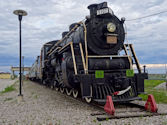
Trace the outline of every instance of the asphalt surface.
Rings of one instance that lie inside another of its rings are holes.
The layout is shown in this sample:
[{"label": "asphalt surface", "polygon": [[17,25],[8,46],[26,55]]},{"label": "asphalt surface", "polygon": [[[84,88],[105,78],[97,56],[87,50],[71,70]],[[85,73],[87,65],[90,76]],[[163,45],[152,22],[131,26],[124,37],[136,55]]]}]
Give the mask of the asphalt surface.
[{"label": "asphalt surface", "polygon": [[7,87],[13,84],[14,82],[15,84],[16,78],[15,80],[7,79],[0,79],[0,93],[2,91]]}]

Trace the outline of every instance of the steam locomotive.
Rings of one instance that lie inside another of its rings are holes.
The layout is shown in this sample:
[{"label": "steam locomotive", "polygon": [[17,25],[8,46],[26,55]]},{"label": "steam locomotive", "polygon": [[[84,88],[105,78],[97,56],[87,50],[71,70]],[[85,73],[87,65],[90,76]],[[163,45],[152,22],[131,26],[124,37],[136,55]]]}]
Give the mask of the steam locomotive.
[{"label": "steam locomotive", "polygon": [[[58,90],[62,93],[66,93],[67,95],[71,95],[75,98],[80,97],[86,100],[89,104],[92,100],[98,102],[106,102],[106,95],[111,95],[114,102],[126,102],[140,99],[138,96],[139,94],[144,92],[144,79],[147,79],[148,75],[147,73],[141,71],[140,65],[134,50],[132,44],[124,44],[125,34],[124,28],[123,23],[124,25],[125,18],[118,19],[118,18],[114,13],[111,8],[108,7],[106,2],[98,4],[92,4],[87,7],[90,11],[90,15],[86,16],[85,20],[80,22],[71,24],[68,31],[62,33],[62,39],[50,41],[43,45],[40,56],[38,56],[30,71],[29,76],[31,80],[40,80],[42,84]],[[136,64],[137,70],[135,73],[133,67]]]}]

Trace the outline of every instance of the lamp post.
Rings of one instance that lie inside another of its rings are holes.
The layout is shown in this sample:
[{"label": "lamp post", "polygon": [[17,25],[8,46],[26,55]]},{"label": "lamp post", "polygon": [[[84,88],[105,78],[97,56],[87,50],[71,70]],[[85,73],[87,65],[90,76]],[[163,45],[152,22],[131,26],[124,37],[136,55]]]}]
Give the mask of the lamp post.
[{"label": "lamp post", "polygon": [[19,68],[20,72],[19,76],[20,74],[19,81],[20,84],[19,89],[19,95],[17,96],[23,96],[22,93],[22,80],[21,67],[22,67],[21,62],[22,55],[21,50],[22,50],[21,47],[22,47],[21,44],[21,25],[22,17],[27,15],[27,12],[23,10],[15,10],[13,13],[18,16],[19,22],[19,27],[20,35],[19,33],[20,41],[20,47],[19,51],[20,55],[20,61]]},{"label": "lamp post", "polygon": [[22,84],[23,86],[24,74],[24,56],[22,56]]}]

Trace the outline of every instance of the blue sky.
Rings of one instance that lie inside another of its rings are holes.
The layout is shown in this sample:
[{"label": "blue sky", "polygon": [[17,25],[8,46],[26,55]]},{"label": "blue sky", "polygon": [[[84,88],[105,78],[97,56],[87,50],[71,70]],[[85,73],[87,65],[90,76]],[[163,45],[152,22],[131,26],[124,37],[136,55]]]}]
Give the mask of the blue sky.
[{"label": "blue sky", "polygon": [[[61,39],[61,32],[68,30],[69,24],[80,21],[84,19],[86,15],[89,15],[89,12],[87,8],[88,4],[104,2],[103,0],[60,0],[62,1],[53,0],[0,0],[0,62],[0,66],[10,66],[12,65],[17,66],[19,63],[18,57],[19,55],[19,41],[18,18],[12,13],[16,9],[23,9],[28,12],[28,16],[23,17],[22,26],[22,33],[23,55],[25,56],[25,60],[24,64],[27,66],[31,66],[37,55],[39,55],[42,45],[48,41],[52,40]],[[140,20],[130,21],[126,21],[127,31],[127,39],[125,43],[133,43],[135,48],[136,53],[139,59],[142,64],[146,64],[167,63],[167,13],[162,14]],[[109,6],[119,18],[124,17],[128,20],[163,11],[167,9],[167,1],[165,0],[126,0],[106,0]]]}]

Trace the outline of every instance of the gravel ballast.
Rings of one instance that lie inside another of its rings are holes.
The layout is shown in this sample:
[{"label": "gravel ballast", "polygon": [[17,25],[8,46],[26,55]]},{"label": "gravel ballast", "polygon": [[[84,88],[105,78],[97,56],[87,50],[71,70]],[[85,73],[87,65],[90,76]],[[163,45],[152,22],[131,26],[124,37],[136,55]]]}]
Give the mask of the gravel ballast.
[{"label": "gravel ballast", "polygon": [[[12,91],[13,92],[5,93],[0,95],[0,125],[6,124],[17,125],[52,125],[101,125],[137,125],[167,125],[167,116],[142,117],[136,118],[121,119],[107,120],[102,122],[98,122],[96,119],[97,116],[92,116],[89,114],[99,112],[101,111],[97,109],[85,103],[84,103],[60,93],[56,91],[40,85],[30,81],[26,81],[23,85],[23,99],[25,100],[19,103],[18,104],[17,99],[18,91]],[[163,104],[159,104],[158,107],[159,107],[159,111],[167,112],[167,105]],[[15,85],[15,86],[17,90],[18,90],[18,84]],[[140,102],[143,103],[145,102]]]}]

